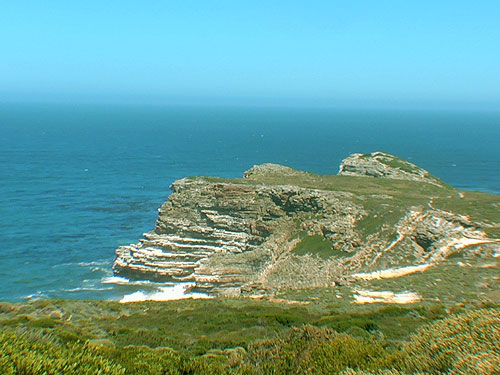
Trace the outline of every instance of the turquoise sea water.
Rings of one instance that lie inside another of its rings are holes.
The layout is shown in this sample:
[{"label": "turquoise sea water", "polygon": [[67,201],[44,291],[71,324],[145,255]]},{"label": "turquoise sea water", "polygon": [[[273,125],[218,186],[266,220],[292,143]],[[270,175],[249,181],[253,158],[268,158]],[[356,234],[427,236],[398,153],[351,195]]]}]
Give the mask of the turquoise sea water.
[{"label": "turquoise sea water", "polygon": [[119,299],[139,290],[149,293],[156,291],[161,285],[142,283],[128,283],[110,278],[115,247],[136,241],[154,226],[158,208],[170,193],[169,186],[174,180],[189,175],[209,175],[236,177],[254,164],[272,162],[319,173],[337,174],[339,162],[350,153],[382,150],[396,154],[417,164],[456,187],[500,193],[500,112],[376,111],[317,109],[267,108],[127,107],[123,106],[19,105],[1,104],[0,110],[0,300],[17,300],[46,297]]}]

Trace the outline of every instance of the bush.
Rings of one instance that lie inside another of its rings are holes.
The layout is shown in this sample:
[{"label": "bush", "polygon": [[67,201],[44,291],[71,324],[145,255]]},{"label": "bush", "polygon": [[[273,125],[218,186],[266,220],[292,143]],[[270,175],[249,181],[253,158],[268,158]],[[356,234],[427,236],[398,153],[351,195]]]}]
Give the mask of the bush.
[{"label": "bush", "polygon": [[411,372],[420,371],[435,374],[443,372],[450,374],[479,374],[483,375],[498,374],[500,367],[500,310],[482,309],[474,311],[470,311],[438,321],[423,327],[416,332],[401,353],[401,368]]},{"label": "bush", "polygon": [[291,373],[332,374],[348,368],[375,369],[387,366],[393,361],[391,351],[382,347],[380,343],[362,338],[356,338],[346,334],[340,334],[327,328],[318,328],[311,326],[305,326],[299,329],[295,328],[282,337],[272,340],[265,340],[259,341],[250,346],[248,353],[248,361],[254,366],[259,374],[287,374]]},{"label": "bush", "polygon": [[[346,333],[339,333],[329,327],[304,326],[284,328],[288,325],[301,325],[300,314],[293,309],[285,312],[266,309],[223,311],[217,318],[231,326],[217,332],[207,328],[209,336],[195,334],[195,329],[178,332],[182,340],[177,350],[165,347],[152,347],[138,344],[145,341],[155,344],[172,341],[167,330],[157,325],[165,325],[158,310],[156,321],[146,321],[149,329],[134,326],[136,319],[108,330],[115,335],[90,337],[83,327],[57,322],[52,327],[52,321],[44,318],[28,319],[21,315],[12,328],[13,318],[9,318],[0,333],[0,375],[57,375],[61,374],[142,375],[196,375],[327,374],[357,375],[454,374],[496,374],[500,365],[500,309],[494,308],[466,311],[426,325],[408,337],[409,327],[422,321],[421,315],[441,315],[442,309],[432,311],[390,307],[373,312],[360,314],[330,315],[315,322],[348,327]],[[383,328],[396,321],[401,331],[406,329],[405,340],[390,341],[370,330],[372,321]],[[134,345],[122,346],[116,335],[135,341]],[[270,325],[264,329],[259,323]],[[347,325],[340,322],[343,316]],[[134,333],[140,333],[139,337],[133,337]]]},{"label": "bush", "polygon": [[11,331],[3,330],[0,334],[0,367],[2,374],[51,375],[73,374],[84,375],[104,374],[111,375],[122,375],[126,371],[119,365],[113,363],[99,354],[95,349],[87,345],[79,343],[71,344],[64,346],[48,340],[41,340],[35,341],[29,338],[29,334],[22,334],[18,335]]}]

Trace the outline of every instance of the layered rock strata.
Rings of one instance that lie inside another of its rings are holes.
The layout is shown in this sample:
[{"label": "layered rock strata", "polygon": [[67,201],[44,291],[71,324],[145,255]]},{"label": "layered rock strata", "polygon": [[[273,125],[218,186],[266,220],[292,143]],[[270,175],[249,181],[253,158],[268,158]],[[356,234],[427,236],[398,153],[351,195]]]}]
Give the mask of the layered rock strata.
[{"label": "layered rock strata", "polygon": [[115,273],[125,277],[169,281],[194,281],[199,289],[230,290],[251,281],[288,249],[286,245],[290,236],[296,235],[297,219],[321,213],[326,230],[343,232],[346,240],[350,239],[352,218],[360,215],[362,209],[345,200],[345,193],[328,192],[291,186],[271,186],[249,185],[227,182],[212,182],[202,179],[185,178],[175,182],[172,186],[173,193],[160,209],[155,228],[136,244],[121,247],[116,250]]},{"label": "layered rock strata", "polygon": [[439,186],[444,184],[440,180],[433,176],[427,171],[411,163],[397,157],[393,155],[382,152],[374,152],[370,154],[355,153],[351,155],[342,161],[339,170],[339,175],[354,176],[360,176],[383,177],[395,179],[407,180],[434,184]]},{"label": "layered rock strata", "polygon": [[[235,295],[242,293],[253,294],[272,289],[327,286],[347,282],[352,279],[367,279],[404,273],[410,270],[423,271],[454,253],[471,249],[479,253],[490,255],[500,251],[500,240],[489,237],[483,229],[485,224],[463,214],[434,207],[434,199],[447,200],[463,194],[447,186],[421,168],[385,153],[374,153],[369,156],[356,153],[343,161],[338,176],[320,176],[273,164],[263,164],[246,171],[243,179],[226,179],[202,177],[180,179],[171,185],[173,192],[159,210],[159,216],[153,231],[146,233],[139,243],[118,247],[113,268],[115,273],[133,279],[194,282],[195,288],[214,294]],[[386,182],[379,184],[368,176],[384,177]],[[382,194],[366,194],[368,186]],[[489,227],[499,226],[498,222],[488,222]],[[408,181],[403,188],[400,183],[401,179]]]}]

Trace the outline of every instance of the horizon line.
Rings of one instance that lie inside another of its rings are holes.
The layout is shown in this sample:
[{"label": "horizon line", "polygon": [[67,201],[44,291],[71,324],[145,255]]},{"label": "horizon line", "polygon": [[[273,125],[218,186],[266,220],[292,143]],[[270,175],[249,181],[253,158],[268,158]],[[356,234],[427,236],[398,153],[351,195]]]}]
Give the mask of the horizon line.
[{"label": "horizon line", "polygon": [[380,99],[364,98],[366,99],[293,97],[235,96],[172,96],[150,95],[114,95],[110,94],[76,95],[10,95],[6,93],[0,95],[0,105],[67,105],[126,106],[135,107],[140,106],[163,107],[216,107],[259,108],[336,109],[341,110],[345,109],[370,110],[411,110],[434,111],[438,110],[453,111],[482,111],[493,112],[500,111],[500,102],[492,101],[412,99]]}]

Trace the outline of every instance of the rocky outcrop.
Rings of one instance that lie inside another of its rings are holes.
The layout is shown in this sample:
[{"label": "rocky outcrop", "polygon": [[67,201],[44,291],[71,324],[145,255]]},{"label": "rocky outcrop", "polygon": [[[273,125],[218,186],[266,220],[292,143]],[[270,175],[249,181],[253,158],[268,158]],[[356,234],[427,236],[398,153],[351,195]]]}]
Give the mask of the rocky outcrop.
[{"label": "rocky outcrop", "polygon": [[138,243],[118,248],[114,268],[116,274],[132,278],[172,281],[194,281],[198,289],[214,290],[230,294],[232,288],[238,289],[244,284],[255,279],[286,250],[289,238],[296,234],[299,217],[312,224],[311,215],[321,215],[321,220],[314,220],[314,224],[331,232],[344,233],[347,241],[352,231],[347,229],[352,223],[352,217],[360,216],[361,208],[344,199],[346,194],[301,188],[296,186],[257,186],[221,181],[213,182],[202,179],[186,178],[175,182],[172,186],[173,192],[159,211],[159,216],[154,231],[145,234]]},{"label": "rocky outcrop", "polygon": [[[355,154],[342,161],[339,176],[321,176],[274,164],[257,165],[245,172],[243,179],[228,179],[201,177],[180,179],[171,186],[173,192],[160,209],[155,228],[135,244],[118,247],[113,267],[116,274],[135,279],[193,282],[197,290],[223,295],[256,294],[275,289],[326,286],[358,278],[370,280],[371,275],[397,275],[399,270],[426,270],[430,265],[443,260],[453,253],[481,246],[483,253],[493,253],[499,244],[498,240],[487,236],[478,222],[465,215],[434,207],[433,200],[437,197],[445,198],[458,193],[421,168],[385,153],[374,153],[370,156]],[[359,175],[409,180],[406,190],[387,189],[387,184],[374,184],[379,194],[366,194],[366,188],[359,181]]]},{"label": "rocky outcrop", "polygon": [[384,177],[394,179],[407,180],[430,183],[438,186],[443,185],[442,181],[434,177],[427,171],[411,163],[397,157],[393,155],[382,152],[376,152],[369,154],[363,154],[357,153],[351,155],[342,161],[338,175],[355,176]]}]

